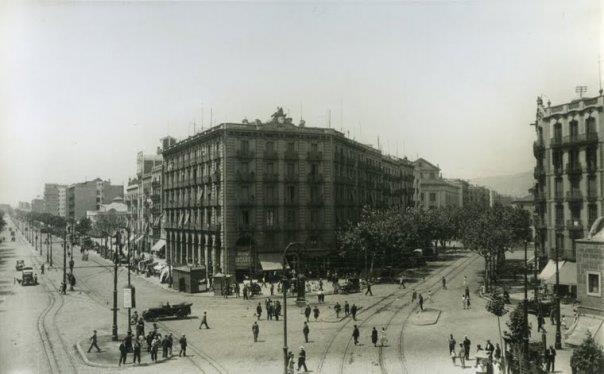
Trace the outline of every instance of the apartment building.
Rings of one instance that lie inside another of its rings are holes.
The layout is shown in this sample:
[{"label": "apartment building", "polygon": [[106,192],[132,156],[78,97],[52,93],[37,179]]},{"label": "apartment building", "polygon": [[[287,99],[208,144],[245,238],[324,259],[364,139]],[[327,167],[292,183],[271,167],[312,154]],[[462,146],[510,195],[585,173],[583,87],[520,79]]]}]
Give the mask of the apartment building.
[{"label": "apartment building", "polygon": [[306,251],[324,254],[335,247],[336,229],[358,218],[363,205],[383,207],[398,205],[409,206],[413,204],[413,164],[407,160],[383,155],[379,150],[349,139],[334,129],[307,127],[303,120],[297,126],[279,109],[268,122],[224,123],[179,142],[164,150],[163,195],[163,207],[166,223],[167,250],[173,264],[192,264],[204,266],[211,273],[243,274],[256,265],[271,271],[263,263],[279,266],[281,253],[289,242],[302,242]]},{"label": "apartment building", "polygon": [[422,158],[413,161],[414,171],[415,192],[414,196],[415,206],[421,207],[427,209],[448,206],[463,206],[463,196],[462,192],[463,184],[458,181],[452,181],[442,178],[441,173],[441,169],[437,166]]},{"label": "apartment building", "polygon": [[45,203],[44,199],[40,198],[36,198],[31,201],[31,211],[37,213],[45,213],[46,211]]},{"label": "apartment building", "polygon": [[76,221],[87,217],[87,211],[95,211],[100,209],[101,205],[109,203],[117,197],[123,198],[124,194],[124,189],[123,185],[111,185],[110,181],[104,181],[97,177],[96,179],[89,181],[74,184],[69,186],[66,191],[67,208],[66,215],[67,219]]},{"label": "apartment building", "polygon": [[556,248],[562,258],[574,261],[576,256],[576,240],[582,238],[602,212],[603,192],[603,180],[602,155],[604,150],[599,135],[604,129],[601,121],[604,99],[601,91],[599,96],[574,100],[557,106],[545,105],[540,97],[537,102],[537,119],[534,125],[537,138],[533,145],[533,151],[536,161],[534,170],[535,186],[533,190],[535,201],[537,240],[542,252],[553,258]]},{"label": "apartment building", "polygon": [[[57,216],[61,216],[61,211],[63,212],[63,216],[65,216],[66,201],[65,196],[66,186],[54,183],[46,183],[44,186],[44,194],[45,208],[47,213]],[[61,207],[62,203],[63,205],[62,210]]]}]

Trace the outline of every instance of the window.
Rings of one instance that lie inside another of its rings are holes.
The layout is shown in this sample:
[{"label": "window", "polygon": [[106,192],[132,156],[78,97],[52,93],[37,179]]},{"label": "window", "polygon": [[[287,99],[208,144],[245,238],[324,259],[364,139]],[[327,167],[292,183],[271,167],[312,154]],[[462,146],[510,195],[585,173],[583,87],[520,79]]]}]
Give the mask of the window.
[{"label": "window", "polygon": [[569,125],[570,126],[569,130],[570,136],[572,139],[576,139],[578,135],[578,122],[576,121],[571,121]]},{"label": "window", "polygon": [[592,296],[601,296],[601,284],[600,273],[598,272],[586,271],[586,289],[587,295]]},{"label": "window", "polygon": [[271,141],[270,141],[266,143],[266,151],[269,153],[274,151],[274,143]]},{"label": "window", "polygon": [[423,202],[425,199],[425,194],[422,192],[420,195],[420,200]]},{"label": "window", "polygon": [[242,140],[241,143],[241,150],[244,151],[248,151],[249,149],[249,141],[247,140]]},{"label": "window", "polygon": [[275,222],[275,212],[273,208],[269,208],[266,212],[266,225],[267,227],[271,227],[274,226]]},{"label": "window", "polygon": [[287,145],[287,151],[291,151],[291,152],[295,151],[295,143],[293,142],[288,142]]},{"label": "window", "polygon": [[594,204],[590,204],[588,207],[588,215],[589,225],[588,229],[590,228],[593,223],[598,217],[598,209],[597,205]]},{"label": "window", "polygon": [[563,224],[564,216],[564,207],[561,205],[556,205],[556,223],[557,225],[561,225]]},{"label": "window", "polygon": [[288,202],[292,202],[294,201],[296,196],[295,191],[295,186],[291,185],[287,186],[287,196]]},{"label": "window", "polygon": [[274,166],[273,162],[268,162],[266,165],[266,170],[267,174],[273,174],[274,172]]},{"label": "window", "polygon": [[311,166],[310,170],[310,174],[313,176],[317,176],[318,172],[318,165],[315,163],[313,163],[309,166]]},{"label": "window", "polygon": [[288,209],[286,214],[286,218],[288,223],[293,224],[295,221],[295,211],[292,209]]},{"label": "window", "polygon": [[242,210],[241,213],[241,220],[242,224],[247,225],[249,224],[249,211],[247,210]]},{"label": "window", "polygon": [[430,193],[429,196],[430,202],[436,202],[436,193]]},{"label": "window", "polygon": [[318,150],[318,144],[316,143],[312,143],[311,146],[311,151],[313,152],[317,152]]},{"label": "window", "polygon": [[288,162],[287,165],[287,173],[290,177],[295,175],[295,166],[293,162]]},{"label": "window", "polygon": [[560,123],[555,123],[554,126],[554,139],[558,140],[556,141],[561,141],[562,137],[562,128]]},{"label": "window", "polygon": [[592,133],[596,133],[596,128],[595,119],[594,117],[590,117],[586,119],[585,127],[586,125],[586,133],[590,134]]}]

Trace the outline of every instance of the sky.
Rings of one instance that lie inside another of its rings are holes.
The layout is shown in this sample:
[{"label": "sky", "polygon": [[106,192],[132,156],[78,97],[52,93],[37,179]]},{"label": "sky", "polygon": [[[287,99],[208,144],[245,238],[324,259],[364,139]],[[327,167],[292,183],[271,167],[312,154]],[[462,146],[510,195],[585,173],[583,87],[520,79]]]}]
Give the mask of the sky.
[{"label": "sky", "polygon": [[0,202],[28,201],[43,193],[43,183],[74,183],[98,177],[120,184],[136,173],[136,152],[154,153],[161,137],[171,135],[181,139],[213,124],[259,118],[264,121],[281,105],[297,123],[302,117],[308,126],[333,127],[366,144],[379,145],[384,152],[409,158],[424,157],[442,168],[444,177],[470,178],[519,173],[533,168],[532,146],[536,99],[540,94],[553,105],[574,99],[576,85],[588,85],[588,96],[598,95],[602,29],[600,1],[507,1],[322,2],[177,2],[0,2]]}]

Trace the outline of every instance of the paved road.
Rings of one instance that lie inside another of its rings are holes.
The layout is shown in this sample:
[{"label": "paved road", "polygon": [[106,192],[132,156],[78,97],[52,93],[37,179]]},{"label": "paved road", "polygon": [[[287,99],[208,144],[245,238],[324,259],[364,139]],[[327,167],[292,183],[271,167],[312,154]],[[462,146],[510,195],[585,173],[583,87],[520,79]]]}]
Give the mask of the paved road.
[{"label": "paved road", "polygon": [[[401,329],[408,326],[406,320],[412,311],[409,294],[412,286],[420,290],[438,286],[442,274],[452,277],[467,265],[470,272],[480,270],[480,261],[468,262],[467,255],[463,253],[459,258],[430,264],[430,271],[434,274],[402,291],[395,285],[374,285],[374,297],[361,294],[328,296],[325,304],[319,306],[321,313],[318,321],[310,320],[310,343],[305,343],[301,334],[304,318],[302,311],[290,299],[288,303],[288,346],[296,353],[300,346],[304,345],[308,354],[308,368],[314,372],[333,373],[344,372],[399,373],[415,364],[409,359],[416,353],[408,349],[408,340],[400,341]],[[88,337],[94,328],[102,335],[111,333],[111,308],[113,296],[113,270],[110,263],[92,253],[87,261],[81,261],[78,251],[75,255],[76,290],[63,297],[53,290],[60,284],[62,269],[51,270],[43,280],[44,286],[19,289],[0,307],[14,319],[9,331],[27,330],[29,338],[22,344],[38,348],[15,355],[12,347],[1,346],[2,357],[12,357],[0,365],[0,372],[8,372],[28,366],[26,372],[41,373],[52,372],[53,361],[61,373],[78,372],[96,372],[94,368],[84,365],[73,348],[74,343]],[[188,336],[190,358],[173,360],[160,366],[179,372],[282,373],[282,322],[266,321],[265,315],[260,322],[260,338],[258,343],[253,343],[251,331],[256,305],[260,300],[225,299],[198,295],[188,295],[165,289],[141,277],[132,275],[132,282],[136,288],[138,311],[167,302],[172,304],[185,301],[193,303],[192,319],[163,321],[159,329]],[[354,347],[350,340],[354,321],[336,319],[333,306],[337,300],[342,304],[346,300],[361,307],[358,324],[361,330],[361,346]],[[370,327],[387,327],[389,345],[382,349],[370,347]],[[40,334],[34,323],[42,314],[44,331],[49,331],[50,359],[44,361],[44,345],[40,343]],[[21,238],[12,253],[9,249],[5,256],[32,256],[32,251]],[[53,252],[55,265],[62,264],[62,243],[55,243]],[[208,311],[210,330],[197,328],[202,311]],[[121,290],[126,283],[126,271],[120,268],[118,282],[120,308],[122,297]],[[121,371],[154,372],[160,367],[133,368],[129,366]],[[120,335],[126,330],[126,316],[121,310],[119,316]],[[27,309],[29,314],[16,313],[20,303],[20,309]],[[25,296],[25,292],[38,293],[36,297]],[[402,362],[400,352],[404,352],[407,360]],[[10,262],[0,264],[9,267],[15,264]],[[433,350],[441,350],[440,346],[434,345]],[[49,304],[51,309],[44,311]]]}]

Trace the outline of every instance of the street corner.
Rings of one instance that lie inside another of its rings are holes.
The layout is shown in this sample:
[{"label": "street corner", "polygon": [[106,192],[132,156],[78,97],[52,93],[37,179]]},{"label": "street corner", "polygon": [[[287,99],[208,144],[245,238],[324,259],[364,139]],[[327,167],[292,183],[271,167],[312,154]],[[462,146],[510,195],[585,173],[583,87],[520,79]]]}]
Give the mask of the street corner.
[{"label": "street corner", "polygon": [[422,311],[418,312],[411,316],[410,321],[413,325],[422,326],[429,325],[433,325],[437,323],[439,319],[441,312],[440,310],[431,308],[427,308]]},{"label": "street corner", "polygon": [[[119,347],[123,337],[114,342],[111,335],[98,335],[97,342],[99,351],[92,347],[89,339],[82,339],[76,343],[76,348],[84,363],[89,366],[101,368],[112,368],[114,369],[119,367],[120,354]],[[172,359],[173,355],[161,359],[161,350],[158,354],[159,358],[155,362],[151,360],[150,353],[142,346],[140,364],[134,364],[132,352],[128,353],[126,364],[122,367],[144,367],[164,363]]]}]

